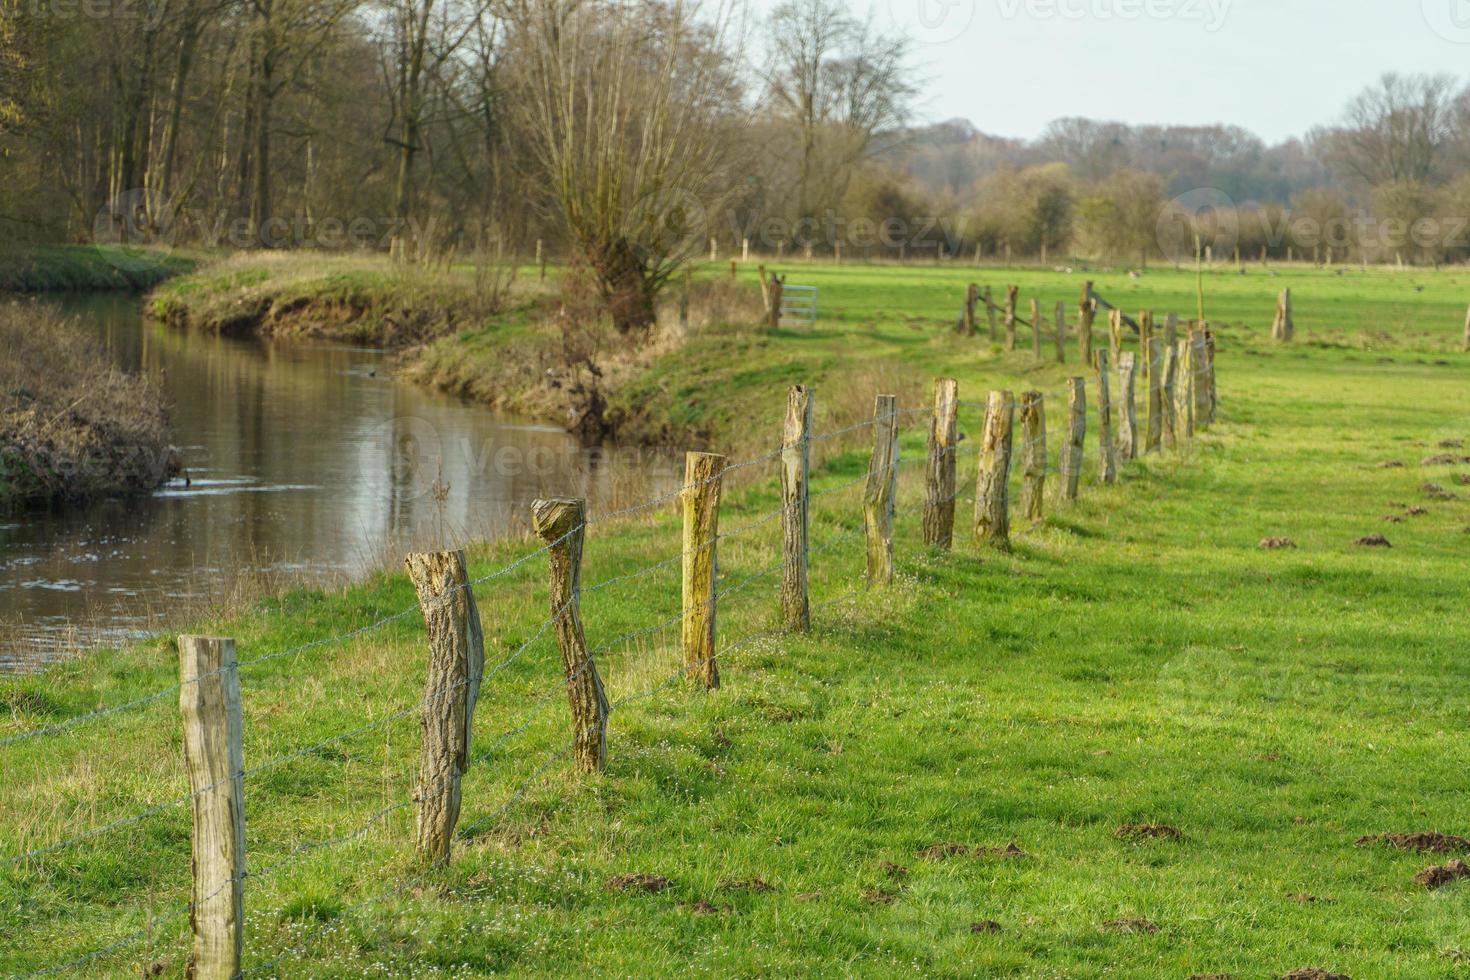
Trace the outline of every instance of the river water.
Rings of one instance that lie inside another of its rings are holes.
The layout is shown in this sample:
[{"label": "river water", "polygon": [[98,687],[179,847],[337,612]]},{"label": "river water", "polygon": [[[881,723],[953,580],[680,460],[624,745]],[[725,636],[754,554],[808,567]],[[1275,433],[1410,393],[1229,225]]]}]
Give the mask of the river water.
[{"label": "river water", "polygon": [[529,502],[537,496],[577,494],[610,501],[630,477],[628,460],[581,448],[561,429],[507,420],[475,405],[389,378],[384,351],[339,345],[228,339],[184,332],[144,320],[137,298],[83,295],[58,301],[121,369],[157,377],[170,405],[175,442],[183,452],[186,475],[147,497],[104,501],[67,512],[0,515],[0,671],[32,669],[76,651],[146,633],[195,603],[284,578],[318,583],[349,579],[391,562],[409,547],[455,546],[526,527]]}]

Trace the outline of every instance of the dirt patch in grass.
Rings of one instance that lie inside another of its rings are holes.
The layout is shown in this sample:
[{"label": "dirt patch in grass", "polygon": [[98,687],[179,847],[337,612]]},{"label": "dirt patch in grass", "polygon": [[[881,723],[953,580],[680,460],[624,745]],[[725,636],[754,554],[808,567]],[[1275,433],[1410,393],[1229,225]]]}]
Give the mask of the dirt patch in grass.
[{"label": "dirt patch in grass", "polygon": [[671,881],[664,876],[641,873],[625,873],[612,876],[608,878],[606,884],[609,889],[618,891],[637,890],[654,893],[662,891],[671,886]]},{"label": "dirt patch in grass", "polygon": [[1331,898],[1322,897],[1308,893],[1298,893],[1290,896],[1292,901],[1302,905],[1325,904],[1332,904],[1335,900]]},{"label": "dirt patch in grass", "polygon": [[1384,469],[1392,469],[1403,468],[1406,466],[1403,462],[1395,460],[1390,460],[1379,463],[1377,468]]},{"label": "dirt patch in grass", "polygon": [[1426,508],[1418,506],[1414,506],[1407,509],[1405,512],[1407,516],[1426,516],[1429,512]]},{"label": "dirt patch in grass", "polygon": [[869,904],[880,905],[892,905],[899,896],[897,891],[887,888],[865,888],[860,894],[862,899]]},{"label": "dirt patch in grass", "polygon": [[729,904],[717,905],[702,899],[687,903],[682,906],[693,915],[698,916],[729,914],[733,909]]},{"label": "dirt patch in grass", "polygon": [[921,857],[930,860],[943,860],[953,857],[990,857],[1013,858],[1028,858],[1032,857],[1013,841],[1006,845],[999,847],[948,842],[931,845],[919,851]]},{"label": "dirt patch in grass", "polygon": [[1126,917],[1106,921],[1103,925],[1104,930],[1128,934],[1153,934],[1158,932],[1160,928],[1156,923],[1145,918],[1135,917]]},{"label": "dirt patch in grass", "polygon": [[1119,826],[1114,832],[1113,837],[1121,839],[1144,840],[1148,839],[1171,840],[1178,841],[1184,838],[1183,833],[1176,827],[1169,825],[1150,823],[1127,823]]},{"label": "dirt patch in grass", "polygon": [[1462,879],[1470,877],[1470,866],[1458,858],[1445,864],[1430,866],[1417,873],[1414,877],[1414,882],[1432,890],[1440,888]]},{"label": "dirt patch in grass", "polygon": [[1448,438],[1440,441],[1436,446],[1441,449],[1460,449],[1464,448],[1464,440],[1456,438]]},{"label": "dirt patch in grass", "polygon": [[1261,540],[1258,545],[1261,550],[1295,549],[1299,546],[1291,539],[1286,537],[1268,537]]},{"label": "dirt patch in grass", "polygon": [[1405,518],[1400,515],[1383,515],[1382,520],[1383,522],[1395,524],[1401,524],[1405,522]]},{"label": "dirt patch in grass", "polygon": [[1391,548],[1392,546],[1388,539],[1382,534],[1373,534],[1361,537],[1355,541],[1356,546],[1369,547],[1378,547]]},{"label": "dirt patch in grass", "polygon": [[879,867],[887,877],[896,880],[901,880],[905,879],[909,876],[910,872],[909,868],[889,861],[885,861]]},{"label": "dirt patch in grass", "polygon": [[1291,971],[1283,976],[1282,980],[1352,980],[1347,974],[1334,973],[1314,967],[1302,968]]},{"label": "dirt patch in grass", "polygon": [[1427,457],[1420,462],[1422,466],[1458,465],[1466,463],[1470,463],[1470,456],[1466,456],[1449,453],[1443,453]]},{"label": "dirt patch in grass", "polygon": [[981,920],[970,924],[969,931],[973,934],[996,934],[1003,931],[1001,924],[993,920]]},{"label": "dirt patch in grass", "polygon": [[1410,850],[1422,853],[1470,853],[1470,838],[1442,833],[1435,831],[1406,833],[1385,833],[1366,835],[1357,839],[1356,846],[1364,846],[1379,844],[1399,849]]},{"label": "dirt patch in grass", "polygon": [[775,887],[759,876],[747,878],[737,879],[728,879],[721,881],[718,887],[721,891],[749,893],[766,893],[775,891]]},{"label": "dirt patch in grass", "polygon": [[1425,483],[1419,488],[1421,492],[1432,499],[1441,500],[1453,500],[1457,499],[1457,495],[1443,487],[1434,483]]}]

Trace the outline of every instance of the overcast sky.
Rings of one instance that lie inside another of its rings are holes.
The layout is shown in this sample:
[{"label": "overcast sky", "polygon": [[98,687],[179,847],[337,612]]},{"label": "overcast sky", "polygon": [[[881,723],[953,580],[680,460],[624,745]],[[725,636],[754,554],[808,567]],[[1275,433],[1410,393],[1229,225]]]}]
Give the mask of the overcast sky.
[{"label": "overcast sky", "polygon": [[[1351,96],[1386,71],[1450,71],[1470,80],[1470,0],[871,0],[875,24],[903,28],[915,41],[915,63],[928,80],[922,111],[927,121],[966,117],[985,133],[1031,138],[1053,118],[1074,115],[1136,123],[1238,123],[1271,142],[1302,135],[1312,126],[1333,120]],[[756,9],[773,7],[776,0],[757,0]]]}]

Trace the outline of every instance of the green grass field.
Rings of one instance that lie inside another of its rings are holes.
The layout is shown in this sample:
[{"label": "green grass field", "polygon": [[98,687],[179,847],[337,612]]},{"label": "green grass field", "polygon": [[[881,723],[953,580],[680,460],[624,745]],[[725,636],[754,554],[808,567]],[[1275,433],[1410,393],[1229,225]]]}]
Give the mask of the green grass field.
[{"label": "green grass field", "polygon": [[[856,479],[867,469],[863,431],[823,454],[813,507],[813,632],[806,637],[773,634],[779,525],[768,522],[721,543],[723,688],[711,694],[666,681],[679,666],[677,627],[652,629],[598,653],[614,710],[606,774],[577,777],[566,762],[567,714],[553,640],[535,631],[548,612],[542,558],[476,589],[494,663],[532,642],[482,690],[459,840],[450,867],[426,872],[412,864],[413,815],[408,800],[417,758],[417,721],[408,710],[423,690],[424,632],[418,616],[243,669],[246,768],[247,822],[246,969],[284,977],[552,975],[1167,977],[1268,977],[1316,966],[1356,978],[1470,975],[1470,881],[1430,891],[1413,876],[1452,857],[1354,844],[1364,834],[1429,830],[1470,834],[1464,782],[1470,750],[1470,629],[1464,603],[1470,465],[1422,465],[1447,440],[1470,440],[1470,356],[1459,352],[1470,271],[1252,270],[1207,275],[1207,314],[1217,327],[1221,421],[1182,450],[1127,464],[1116,487],[1094,485],[1096,417],[1090,418],[1083,498],[1031,528],[1014,522],[1014,554],[981,553],[962,532],[952,554],[927,554],[919,542],[923,416],[904,430],[894,586],[864,591]],[[642,382],[644,403],[681,407],[743,457],[777,445],[786,384],[815,385],[820,429],[853,417],[881,385],[920,406],[928,377],[954,375],[971,404],[995,386],[1046,391],[1055,462],[1065,368],[995,347],[951,332],[966,281],[1021,284],[1023,297],[1074,304],[1084,277],[1121,307],[1193,315],[1194,276],[993,269],[793,266],[790,281],[819,285],[822,320],[813,332],[713,332],[656,364]],[[179,806],[0,871],[0,972],[23,974],[124,942],[72,971],[85,976],[181,975],[189,875],[189,808]],[[169,698],[0,749],[0,861],[185,796],[175,699]],[[678,516],[664,507],[635,520],[589,528],[582,610],[593,647],[668,620],[679,612],[678,564],[595,588],[679,552]],[[165,688],[177,674],[171,637],[0,684],[0,740]],[[197,628],[236,636],[246,661],[361,627],[414,604],[405,578],[386,574],[338,593],[293,592]],[[751,468],[724,496],[723,529],[759,522],[776,503],[775,468]],[[978,410],[962,407],[960,528],[969,524]],[[1297,341],[1279,349],[1267,337],[1277,289],[1295,292]],[[473,574],[486,574],[534,546],[509,541],[475,550]],[[1120,834],[1131,823],[1177,827],[1178,839]],[[659,890],[613,884],[627,874],[667,879]],[[1298,549],[1260,550],[1266,536],[1291,537]],[[269,760],[357,731],[285,763]],[[1382,532],[1391,549],[1353,543]]]}]

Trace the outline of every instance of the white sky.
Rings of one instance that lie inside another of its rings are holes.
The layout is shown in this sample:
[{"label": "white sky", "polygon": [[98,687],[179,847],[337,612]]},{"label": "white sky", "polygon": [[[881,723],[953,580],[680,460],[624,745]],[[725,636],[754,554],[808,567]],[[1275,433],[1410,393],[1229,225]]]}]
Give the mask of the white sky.
[{"label": "white sky", "polygon": [[[1051,119],[1073,115],[1135,123],[1238,123],[1270,142],[1304,134],[1312,126],[1333,121],[1349,98],[1386,71],[1452,72],[1470,81],[1470,0],[869,0],[876,25],[904,29],[915,41],[915,63],[927,82],[921,112],[928,122],[967,117],[982,131],[1003,136],[1034,138]],[[756,10],[769,9],[777,0],[756,0]],[[870,8],[854,4],[855,14]]]}]

